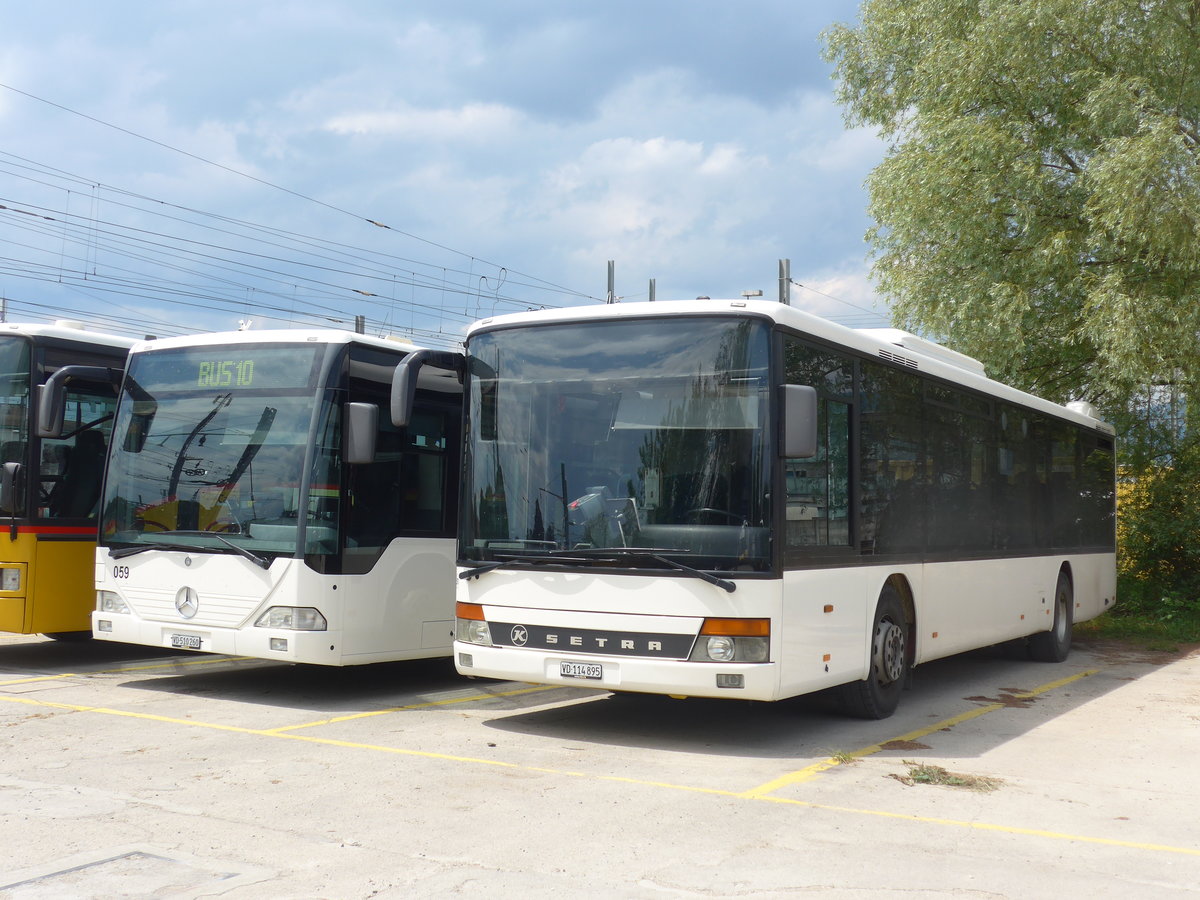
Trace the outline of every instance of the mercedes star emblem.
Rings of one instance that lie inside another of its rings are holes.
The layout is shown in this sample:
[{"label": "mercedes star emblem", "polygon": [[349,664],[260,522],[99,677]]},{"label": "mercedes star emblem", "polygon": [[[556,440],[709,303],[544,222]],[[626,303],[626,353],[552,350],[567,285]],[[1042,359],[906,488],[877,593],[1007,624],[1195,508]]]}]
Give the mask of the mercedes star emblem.
[{"label": "mercedes star emblem", "polygon": [[198,595],[194,588],[188,587],[184,587],[177,592],[175,600],[175,607],[181,616],[186,619],[190,619],[195,616],[198,611],[199,601]]}]

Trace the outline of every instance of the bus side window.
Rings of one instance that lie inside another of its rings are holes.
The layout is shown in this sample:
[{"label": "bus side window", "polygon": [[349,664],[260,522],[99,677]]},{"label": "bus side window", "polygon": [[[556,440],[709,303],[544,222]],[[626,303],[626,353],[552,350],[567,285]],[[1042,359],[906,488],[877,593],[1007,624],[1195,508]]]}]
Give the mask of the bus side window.
[{"label": "bus side window", "polygon": [[925,492],[925,474],[922,457],[922,399],[920,382],[907,373],[873,362],[863,362],[860,393],[861,449],[860,486],[862,517],[859,536],[860,548],[864,555],[919,550],[924,546],[925,534],[923,507]]},{"label": "bus side window", "polygon": [[850,412],[849,401],[853,394],[853,364],[848,358],[785,338],[785,383],[811,386],[818,390],[818,452],[812,459],[785,459],[785,548],[789,551],[806,548],[850,546]]},{"label": "bus side window", "polygon": [[69,389],[66,396],[65,438],[42,441],[41,481],[38,502],[40,514],[52,518],[95,518],[99,500],[112,414],[116,402],[115,395],[94,395]]}]

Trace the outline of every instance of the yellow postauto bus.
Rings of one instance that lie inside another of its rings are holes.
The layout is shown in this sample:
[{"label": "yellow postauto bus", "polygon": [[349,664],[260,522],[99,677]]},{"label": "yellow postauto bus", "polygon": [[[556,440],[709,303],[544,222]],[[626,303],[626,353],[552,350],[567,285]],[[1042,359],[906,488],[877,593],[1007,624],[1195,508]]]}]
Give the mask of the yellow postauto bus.
[{"label": "yellow postauto bus", "polygon": [[[120,380],[132,339],[85,330],[78,322],[60,321],[54,324],[0,323],[0,631],[25,634],[42,633],[59,640],[90,637],[90,612],[94,604],[94,563],[98,506],[104,462]],[[59,437],[39,438],[36,423],[42,384],[62,370],[64,417]]]}]

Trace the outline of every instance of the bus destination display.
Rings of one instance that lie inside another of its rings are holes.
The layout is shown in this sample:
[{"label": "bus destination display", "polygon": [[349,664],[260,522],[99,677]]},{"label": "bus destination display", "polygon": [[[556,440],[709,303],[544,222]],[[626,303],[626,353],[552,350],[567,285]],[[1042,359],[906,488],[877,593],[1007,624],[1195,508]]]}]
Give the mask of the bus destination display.
[{"label": "bus destination display", "polygon": [[157,389],[156,393],[186,391],[211,391],[306,390],[312,388],[318,345],[275,344],[229,348],[196,348],[155,350],[137,354],[131,362],[131,375],[138,384],[154,384]]},{"label": "bus destination display", "polygon": [[254,359],[238,359],[236,360],[219,360],[201,361],[198,365],[198,375],[196,383],[198,387],[252,387],[255,363]]}]

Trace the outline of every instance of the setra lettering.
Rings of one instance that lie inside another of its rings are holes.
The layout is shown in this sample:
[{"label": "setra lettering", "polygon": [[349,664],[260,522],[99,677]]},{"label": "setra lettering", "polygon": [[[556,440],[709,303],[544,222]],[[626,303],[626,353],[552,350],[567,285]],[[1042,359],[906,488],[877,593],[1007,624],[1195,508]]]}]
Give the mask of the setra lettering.
[{"label": "setra lettering", "polygon": [[534,638],[529,647],[541,646],[551,648],[567,646],[593,652],[601,651],[658,654],[666,652],[663,639],[655,639],[647,637],[634,637],[628,638],[615,636],[610,633],[606,635],[596,634],[568,634],[546,631],[538,638]]}]

